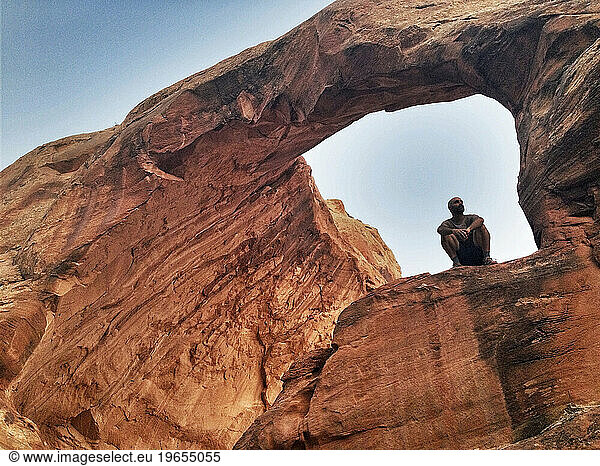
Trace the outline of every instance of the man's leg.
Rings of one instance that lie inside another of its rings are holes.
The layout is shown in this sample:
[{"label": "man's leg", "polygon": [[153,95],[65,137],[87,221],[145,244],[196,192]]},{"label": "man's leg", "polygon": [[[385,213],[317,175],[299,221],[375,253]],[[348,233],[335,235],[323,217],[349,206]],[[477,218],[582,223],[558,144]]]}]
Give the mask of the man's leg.
[{"label": "man's leg", "polygon": [[486,225],[482,225],[482,226],[472,231],[473,237],[473,241],[476,245],[480,247],[484,253],[484,256],[489,256],[490,248],[490,236],[489,232],[485,226]]},{"label": "man's leg", "polygon": [[484,256],[484,264],[487,265],[497,262],[490,258],[490,234],[484,224],[482,226],[472,231],[473,242],[482,249]]},{"label": "man's leg", "polygon": [[453,262],[453,266],[461,266],[460,262],[458,258],[457,252],[460,246],[459,240],[457,238],[453,233],[449,235],[443,236],[441,238],[441,244],[445,252],[446,252]]}]

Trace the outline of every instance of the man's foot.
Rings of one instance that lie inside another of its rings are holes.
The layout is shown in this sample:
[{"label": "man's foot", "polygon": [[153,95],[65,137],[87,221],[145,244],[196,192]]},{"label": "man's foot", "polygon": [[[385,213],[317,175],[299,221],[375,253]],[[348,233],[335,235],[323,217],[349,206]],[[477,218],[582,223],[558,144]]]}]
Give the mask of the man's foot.
[{"label": "man's foot", "polygon": [[452,260],[453,263],[452,268],[461,266],[462,265],[459,260],[458,257],[459,256],[455,256]]},{"label": "man's foot", "polygon": [[492,258],[488,256],[484,258],[483,265],[490,265],[497,264],[497,261]]}]

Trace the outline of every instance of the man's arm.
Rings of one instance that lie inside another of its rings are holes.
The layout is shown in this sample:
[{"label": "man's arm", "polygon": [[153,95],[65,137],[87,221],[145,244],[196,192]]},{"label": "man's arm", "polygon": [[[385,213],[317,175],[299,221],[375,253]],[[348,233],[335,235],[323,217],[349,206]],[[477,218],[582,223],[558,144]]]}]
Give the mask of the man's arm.
[{"label": "man's arm", "polygon": [[469,226],[466,230],[467,230],[467,233],[469,233],[474,230],[482,226],[484,222],[484,219],[481,217],[477,216],[477,217]]},{"label": "man's arm", "polygon": [[451,228],[446,225],[446,222],[444,222],[438,227],[437,232],[442,236],[446,236],[452,234],[454,229]]}]

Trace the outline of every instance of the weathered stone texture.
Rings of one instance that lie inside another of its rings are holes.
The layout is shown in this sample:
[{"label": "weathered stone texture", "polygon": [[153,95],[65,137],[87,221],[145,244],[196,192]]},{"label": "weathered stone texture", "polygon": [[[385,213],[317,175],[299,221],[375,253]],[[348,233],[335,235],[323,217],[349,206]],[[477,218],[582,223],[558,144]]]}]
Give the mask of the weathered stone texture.
[{"label": "weathered stone texture", "polygon": [[45,446],[42,440],[38,429],[34,422],[20,415],[6,400],[4,394],[0,394],[0,449],[6,450],[25,449],[43,449]]},{"label": "weathered stone texture", "polygon": [[[159,181],[142,172],[128,181],[127,168],[120,177],[122,192],[101,199],[102,188],[76,186],[53,205],[45,219],[56,218],[54,241],[40,260],[29,259],[32,288],[37,286],[38,308],[30,310],[13,299],[4,322],[10,346],[4,356],[15,359],[6,378],[19,375],[13,383],[12,401],[22,413],[39,423],[46,438],[65,446],[88,446],[63,427],[70,424],[94,446],[143,447],[230,446],[250,422],[273,402],[281,387],[280,376],[299,353],[329,344],[333,322],[341,309],[371,288],[400,275],[400,270],[383,241],[363,224],[336,210],[342,222],[372,235],[370,243],[353,246],[340,234],[329,210],[315,188],[307,165],[299,158],[257,174],[236,166],[236,159],[224,164],[219,134],[198,145],[187,161],[204,169],[184,172],[185,182]],[[391,262],[370,265],[359,251],[366,246],[386,254]],[[54,254],[68,257],[48,271],[39,263]],[[230,151],[248,156],[252,140]],[[149,198],[130,209],[135,193],[144,193]],[[247,129],[240,127],[238,137],[247,138]],[[41,320],[33,333],[29,323]],[[35,353],[18,372],[37,343]],[[32,236],[48,234],[40,228]],[[11,325],[10,317],[23,325]]]},{"label": "weathered stone texture", "polygon": [[[144,448],[223,448],[231,446],[265,409],[276,431],[258,433],[261,417],[244,438],[244,446],[324,447],[481,447],[520,440],[559,418],[568,403],[590,404],[597,401],[598,341],[593,331],[597,316],[600,253],[600,60],[600,13],[592,1],[467,0],[437,2],[340,0],[277,40],[260,44],[155,94],[134,108],[121,125],[96,133],[62,139],[29,153],[0,173],[0,274],[3,312],[0,318],[0,382],[8,391],[8,403],[38,425],[49,446]],[[310,374],[284,379],[293,393],[283,392],[274,408],[292,420],[278,421],[269,410],[282,385],[280,376],[304,352],[329,346],[334,320],[342,308],[401,273],[376,231],[346,216],[338,202],[324,203],[300,154],[370,112],[461,98],[478,92],[495,98],[513,113],[521,146],[520,201],[542,252],[529,258],[496,267],[454,271],[431,277],[418,277],[375,292],[346,311],[336,330],[337,352]],[[337,393],[342,381],[348,391]]]},{"label": "weathered stone texture", "polygon": [[596,405],[579,406],[570,404],[565,409],[562,416],[538,435],[510,445],[505,447],[507,449],[550,449],[554,450],[561,449],[575,450],[586,449],[592,449],[596,450],[600,449],[600,406]]},{"label": "weathered stone texture", "polygon": [[[600,400],[600,339],[597,334],[598,311],[592,304],[600,298],[600,283],[597,271],[586,266],[590,258],[588,248],[575,251],[550,249],[508,263],[482,268],[462,267],[434,275],[425,274],[409,278],[381,287],[345,309],[337,322],[333,343],[335,352],[315,368],[310,399],[294,402],[294,388],[303,378],[290,373],[283,391],[273,408],[259,418],[238,443],[238,448],[281,448],[293,444],[308,448],[464,449],[500,446],[535,435],[558,419],[568,404],[586,405]],[[304,415],[299,423],[295,414],[287,420],[290,405],[302,407]],[[290,423],[302,427],[292,431],[287,428]],[[283,413],[272,420],[273,413]]]},{"label": "weathered stone texture", "polygon": [[[54,144],[38,149],[28,171],[38,184],[63,176],[66,186],[33,212],[29,231],[4,236],[4,295],[2,371],[4,384],[12,381],[11,400],[20,412],[37,422],[49,444],[68,447],[229,447],[253,419],[271,405],[281,387],[280,377],[297,355],[316,347],[329,345],[334,320],[342,308],[369,290],[401,275],[399,266],[376,232],[338,209],[331,212],[315,187],[308,167],[301,158],[268,163],[268,168],[252,167],[252,158],[266,157],[279,141],[266,140],[244,124],[232,123],[227,129],[207,135],[178,156],[182,166],[168,168],[184,181],[164,177],[158,168],[145,169],[136,158],[123,158],[108,170],[102,157],[89,167],[58,175],[48,166],[68,158]],[[369,240],[355,245],[337,229],[336,223]],[[370,264],[366,258],[375,250],[381,259]],[[8,196],[18,198],[18,189],[5,188]],[[6,170],[7,185],[18,165]],[[73,138],[87,141],[103,135]],[[32,190],[26,179],[20,190]]]}]

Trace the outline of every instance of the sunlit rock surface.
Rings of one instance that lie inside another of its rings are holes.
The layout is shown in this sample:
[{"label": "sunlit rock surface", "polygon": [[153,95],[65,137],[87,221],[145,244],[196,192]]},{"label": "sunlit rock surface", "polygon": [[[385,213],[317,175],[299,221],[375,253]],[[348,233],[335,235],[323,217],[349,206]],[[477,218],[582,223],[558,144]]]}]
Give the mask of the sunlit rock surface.
[{"label": "sunlit rock surface", "polygon": [[[155,94],[134,108],[122,124],[100,132],[64,138],[32,151],[0,173],[0,296],[0,379],[11,408],[37,424],[47,446],[99,448],[228,448],[263,413],[238,444],[245,447],[372,448],[464,448],[498,446],[531,437],[560,418],[569,404],[587,406],[599,401],[597,312],[600,254],[600,133],[600,16],[594,2],[501,0],[419,2],[391,0],[376,2],[341,0],[278,39],[260,44]],[[375,288],[400,277],[400,270],[375,230],[345,216],[339,203],[324,203],[300,154],[367,113],[459,98],[478,93],[495,98],[514,114],[521,151],[519,199],[542,251],[526,259],[483,269],[461,269],[389,284],[347,308],[337,326],[335,352],[328,358],[334,320],[342,309]],[[282,386],[281,377],[295,359],[299,361],[284,378],[287,387],[269,411]],[[277,420],[275,410],[292,419]]]},{"label": "sunlit rock surface", "polygon": [[[313,357],[295,364],[284,378],[284,390],[272,408],[259,418],[236,445],[240,448],[313,448],[456,449],[497,447],[536,435],[559,419],[568,405],[588,405],[600,401],[600,346],[597,332],[598,312],[595,304],[600,298],[600,283],[597,270],[588,268],[589,248],[577,249],[546,249],[526,258],[499,265],[478,268],[462,267],[434,275],[425,274],[400,280],[379,288],[345,309],[337,322],[332,349],[317,360]],[[304,371],[293,370],[303,366],[309,368]]]},{"label": "sunlit rock surface", "polygon": [[[31,209],[49,203],[44,215],[34,210],[31,226],[39,216],[39,224],[25,235],[22,230],[4,238],[5,275],[2,354],[3,382],[11,385],[11,399],[21,412],[39,424],[47,441],[62,446],[107,447],[229,447],[256,416],[269,407],[281,389],[280,377],[299,353],[329,344],[335,318],[345,306],[373,288],[401,275],[399,266],[375,230],[349,217],[340,207],[331,212],[315,188],[309,168],[301,158],[270,166],[265,172],[236,167],[235,157],[249,156],[254,142],[242,125],[235,132],[247,142],[229,148],[230,132],[215,133],[188,158],[190,168],[179,173],[184,181],[169,180],[142,170],[134,158],[132,167],[120,167],[117,173],[106,173],[100,157],[97,176],[90,175],[96,165],[63,175],[47,166],[63,154],[42,148],[14,164],[34,159],[28,167],[36,184],[66,182],[61,191],[33,198]],[[30,186],[25,184],[5,191],[12,197]],[[342,230],[347,228],[363,241],[355,243]],[[2,174],[5,180],[16,167],[12,165]],[[223,152],[227,147],[232,159],[226,163]]]},{"label": "sunlit rock surface", "polygon": [[21,449],[43,449],[45,446],[41,438],[37,426],[30,420],[23,417],[13,408],[7,402],[3,393],[0,397],[0,449],[6,450]]}]

